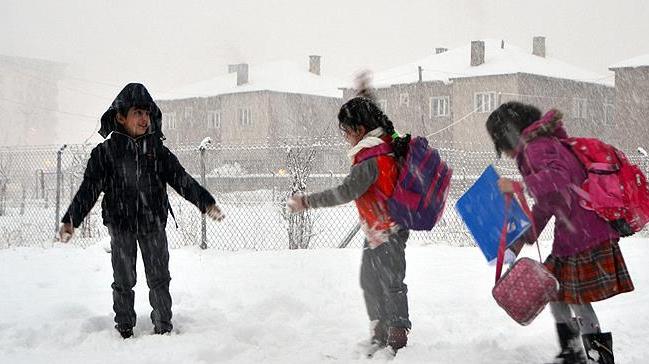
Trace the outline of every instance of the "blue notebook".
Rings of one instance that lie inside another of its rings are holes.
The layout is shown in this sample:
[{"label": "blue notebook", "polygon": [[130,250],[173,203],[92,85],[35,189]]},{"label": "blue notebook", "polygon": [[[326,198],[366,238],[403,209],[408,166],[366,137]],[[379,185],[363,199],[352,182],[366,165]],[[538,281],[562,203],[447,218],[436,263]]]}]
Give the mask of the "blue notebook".
[{"label": "blue notebook", "polygon": [[[479,178],[456,203],[456,209],[482,251],[486,259],[490,262],[497,258],[501,231],[505,216],[505,198],[498,188],[497,183],[499,176],[491,164]],[[517,201],[513,198],[508,221],[507,246],[509,246],[521,237],[531,226],[530,222]]]}]

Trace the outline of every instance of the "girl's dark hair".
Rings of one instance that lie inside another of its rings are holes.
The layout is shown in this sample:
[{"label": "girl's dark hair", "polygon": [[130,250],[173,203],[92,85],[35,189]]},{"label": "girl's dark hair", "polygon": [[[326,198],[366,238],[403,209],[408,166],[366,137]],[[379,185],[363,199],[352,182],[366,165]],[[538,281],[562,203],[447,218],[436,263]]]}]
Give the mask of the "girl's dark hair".
[{"label": "girl's dark hair", "polygon": [[533,123],[541,118],[542,114],[538,108],[533,105],[512,101],[501,105],[489,115],[486,124],[487,130],[494,144],[498,157],[500,157],[503,151],[510,150],[514,150],[518,144],[522,131]]},{"label": "girl's dark hair", "polygon": [[392,144],[394,153],[396,157],[400,157],[405,156],[410,139],[409,133],[402,137],[395,136],[395,129],[393,123],[374,101],[367,97],[358,96],[351,99],[342,106],[338,114],[339,128],[344,131],[350,129],[358,132],[359,127],[363,126],[367,132],[368,132],[381,126],[385,132],[392,137]]},{"label": "girl's dark hair", "polygon": [[370,78],[368,72],[362,72],[356,79],[356,96],[345,103],[341,108],[338,114],[339,127],[343,132],[349,129],[357,131],[361,125],[365,128],[366,132],[382,127],[385,132],[392,137],[392,144],[394,153],[396,157],[402,157],[406,155],[407,149],[410,139],[409,133],[402,137],[396,136],[393,123],[377,104],[373,93],[370,87]]}]

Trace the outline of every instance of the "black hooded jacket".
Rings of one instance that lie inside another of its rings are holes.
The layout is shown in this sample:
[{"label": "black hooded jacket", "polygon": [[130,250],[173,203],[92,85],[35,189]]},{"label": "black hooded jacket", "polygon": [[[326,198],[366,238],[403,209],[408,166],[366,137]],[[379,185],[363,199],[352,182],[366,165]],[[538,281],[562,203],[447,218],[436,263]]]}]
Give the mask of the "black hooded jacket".
[{"label": "black hooded jacket", "polygon": [[[144,233],[165,229],[169,202],[166,190],[167,183],[174,188],[179,194],[199,208],[204,214],[208,206],[216,202],[211,194],[186,172],[174,154],[163,144],[159,133],[151,132],[137,138],[132,138],[120,129],[121,125],[113,123],[112,136],[93,149],[85,171],[83,181],[62,220],[63,223],[71,223],[75,228],[79,226],[96,202],[103,191],[102,214],[105,225],[122,230]],[[123,104],[128,104],[129,100],[118,100]],[[118,97],[129,94],[122,91]],[[153,99],[149,100],[157,110]],[[117,98],[111,108],[118,102]]]}]

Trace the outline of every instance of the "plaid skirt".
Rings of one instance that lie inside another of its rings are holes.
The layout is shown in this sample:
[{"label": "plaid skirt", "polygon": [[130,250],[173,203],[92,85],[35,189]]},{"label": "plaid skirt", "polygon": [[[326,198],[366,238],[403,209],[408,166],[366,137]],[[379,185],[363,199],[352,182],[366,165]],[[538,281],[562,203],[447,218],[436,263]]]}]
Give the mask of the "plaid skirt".
[{"label": "plaid skirt", "polygon": [[632,291],[634,287],[618,244],[615,240],[573,256],[561,258],[550,255],[544,263],[547,269],[556,277],[560,284],[560,288],[557,301],[573,304],[583,304],[603,300],[621,293]]}]

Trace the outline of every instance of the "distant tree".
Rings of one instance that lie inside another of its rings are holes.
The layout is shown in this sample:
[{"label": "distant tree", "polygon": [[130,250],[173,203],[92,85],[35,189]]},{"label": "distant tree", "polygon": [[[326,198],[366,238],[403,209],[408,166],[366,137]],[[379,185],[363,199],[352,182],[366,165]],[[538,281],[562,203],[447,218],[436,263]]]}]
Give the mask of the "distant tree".
[{"label": "distant tree", "polygon": [[[289,196],[299,193],[306,193],[307,187],[307,182],[316,154],[316,150],[312,148],[300,147],[287,147],[287,166],[291,181]],[[289,249],[305,249],[309,247],[310,240],[313,235],[313,218],[310,209],[302,212],[294,214],[284,214],[284,218],[288,221],[287,229],[289,241]]]}]

